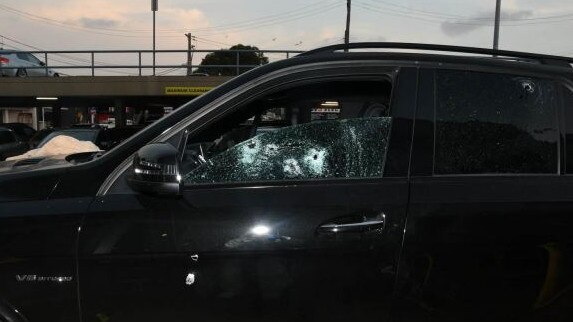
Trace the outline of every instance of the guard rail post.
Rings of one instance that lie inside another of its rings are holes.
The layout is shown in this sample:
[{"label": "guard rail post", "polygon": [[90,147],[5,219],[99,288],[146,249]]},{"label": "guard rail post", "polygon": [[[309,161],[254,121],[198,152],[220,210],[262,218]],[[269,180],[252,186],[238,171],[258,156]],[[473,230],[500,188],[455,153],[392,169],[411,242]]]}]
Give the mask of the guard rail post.
[{"label": "guard rail post", "polygon": [[94,58],[95,54],[92,50],[91,55],[91,65],[92,77],[95,76]]},{"label": "guard rail post", "polygon": [[44,64],[45,76],[48,76],[48,54],[46,53],[44,53]]},{"label": "guard rail post", "polygon": [[239,52],[237,50],[236,55],[236,75],[238,76],[240,74],[239,61],[240,60],[239,56]]}]

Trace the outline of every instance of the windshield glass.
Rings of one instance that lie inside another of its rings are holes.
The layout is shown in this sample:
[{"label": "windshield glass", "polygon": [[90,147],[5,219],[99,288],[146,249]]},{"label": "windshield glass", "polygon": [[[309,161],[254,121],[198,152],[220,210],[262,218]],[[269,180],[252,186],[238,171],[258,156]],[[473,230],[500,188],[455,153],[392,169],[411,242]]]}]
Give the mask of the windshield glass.
[{"label": "windshield glass", "polygon": [[57,136],[62,135],[72,137],[80,141],[86,141],[95,142],[95,141],[97,137],[97,131],[81,131],[77,130],[79,131],[60,131],[54,132],[45,137],[38,146],[38,147],[42,147],[43,146],[52,139]]}]

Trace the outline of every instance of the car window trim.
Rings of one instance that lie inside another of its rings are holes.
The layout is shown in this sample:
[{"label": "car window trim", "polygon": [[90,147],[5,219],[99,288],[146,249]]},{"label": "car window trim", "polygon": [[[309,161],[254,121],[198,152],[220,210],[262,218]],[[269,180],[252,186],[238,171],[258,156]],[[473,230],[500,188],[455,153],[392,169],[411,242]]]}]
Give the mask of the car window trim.
[{"label": "car window trim", "polygon": [[[147,143],[164,142],[169,140],[181,133],[202,118],[216,111],[219,106],[230,105],[219,113],[224,114],[243,103],[246,99],[255,95],[251,92],[258,88],[261,84],[265,85],[275,80],[287,79],[292,75],[296,73],[304,73],[323,72],[327,70],[337,70],[340,68],[360,68],[365,70],[364,75],[368,74],[375,75],[371,68],[387,69],[387,73],[391,70],[397,71],[403,67],[418,67],[420,62],[385,60],[375,60],[355,61],[334,61],[296,65],[281,69],[259,77],[239,86],[238,87],[208,103],[173,126],[154,139]],[[123,173],[128,170],[131,165],[135,152],[123,160],[108,176],[100,186],[95,196],[104,196],[118,179],[122,177]],[[317,75],[316,78],[324,78],[324,75]],[[202,124],[192,130],[199,130]],[[348,73],[341,73],[340,76],[348,75]],[[248,98],[241,98],[246,95]],[[232,101],[239,99],[239,102]]]}]

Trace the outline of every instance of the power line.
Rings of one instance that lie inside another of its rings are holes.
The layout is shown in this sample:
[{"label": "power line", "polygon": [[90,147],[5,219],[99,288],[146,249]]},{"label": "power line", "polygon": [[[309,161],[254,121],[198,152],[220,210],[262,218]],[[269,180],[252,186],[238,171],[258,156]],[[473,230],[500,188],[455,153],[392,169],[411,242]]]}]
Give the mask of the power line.
[{"label": "power line", "polygon": [[125,35],[108,33],[90,30],[85,30],[89,28],[78,26],[74,24],[67,23],[48,18],[35,15],[22,11],[13,9],[4,5],[0,5],[0,9],[23,17],[34,21],[41,22],[62,28],[70,28],[85,32],[90,32],[96,34],[111,36],[125,37],[130,38],[140,38],[140,36]]},{"label": "power line", "polygon": [[[362,2],[356,3],[356,7],[368,12],[386,15],[403,17],[406,18],[436,24],[446,23],[459,25],[478,26],[492,26],[493,19],[486,23],[478,19],[462,20],[449,20],[439,19],[436,17],[422,17],[415,14],[398,11],[391,9],[383,8]],[[565,19],[548,21],[525,21],[517,23],[510,23],[502,22],[501,25],[506,27],[517,26],[541,24],[564,22],[573,20],[573,18],[569,19]]]},{"label": "power line", "polygon": [[[298,20],[326,12],[343,5],[344,0],[328,1],[323,1],[284,12],[253,19],[234,22],[217,26],[203,28],[187,29],[194,33],[211,31],[211,33],[202,35],[210,36],[226,34],[230,32],[241,32],[250,30]],[[100,35],[134,38],[150,38],[137,33],[148,32],[145,30],[134,30],[78,26],[75,24],[40,16],[4,5],[0,5],[0,10],[4,10],[31,20],[57,26],[61,28],[69,28],[78,30],[84,32],[89,32]],[[196,36],[198,42],[213,44],[220,46],[232,46],[229,44],[214,40]],[[172,38],[178,38],[181,36],[169,35],[168,33],[173,32],[177,32],[182,29],[173,29],[173,31],[161,30],[159,31],[168,34],[160,37],[163,39]],[[107,31],[116,31],[121,33],[100,32],[100,30]],[[323,4],[327,4],[324,6],[319,6]],[[131,34],[124,34],[122,33],[133,33]]]},{"label": "power line", "polygon": [[194,36],[193,37],[194,39],[199,42],[203,42],[210,43],[218,45],[228,46],[231,47],[232,45],[226,43],[210,40],[202,37]]},{"label": "power line", "polygon": [[203,36],[209,36],[225,34],[232,32],[240,32],[255,29],[267,27],[294,21],[317,15],[323,14],[337,8],[341,7],[345,5],[344,3],[339,3],[333,5],[322,8],[318,8],[317,10],[310,10],[304,14],[299,15],[291,18],[285,19],[278,21],[271,21],[267,23],[252,26],[248,27],[237,28],[229,32],[223,32],[207,33]]},{"label": "power line", "polygon": [[[277,25],[286,23],[325,13],[339,7],[343,6],[344,4],[342,1],[337,3],[333,3],[325,7],[317,8],[309,10],[305,12],[278,19],[273,20],[269,20],[262,23],[256,24],[245,25],[233,28],[228,28],[228,30],[221,29],[220,31],[214,31],[210,33],[208,31],[209,28],[188,29],[195,34],[199,32],[207,32],[202,34],[204,36],[208,36],[221,35],[236,32],[240,32]],[[180,36],[162,36],[162,38],[180,38]],[[205,37],[201,39],[206,40]]]},{"label": "power line", "polygon": [[[447,14],[440,13],[409,8],[404,6],[392,5],[393,6],[407,9],[408,11],[392,9],[365,2],[361,0],[357,0],[357,6],[363,10],[387,15],[400,16],[406,18],[438,24],[445,23],[476,26],[491,26],[495,19],[490,17],[489,18],[481,17],[471,17]],[[555,23],[573,20],[573,13],[568,14],[527,18],[503,18],[502,26],[517,26],[539,24]],[[372,2],[378,3],[379,2],[391,5],[386,2],[370,0]]]},{"label": "power line", "polygon": [[[280,13],[247,20],[239,21],[232,23],[224,24],[211,27],[199,28],[192,29],[194,32],[209,31],[216,31],[238,29],[249,27],[261,24],[275,23],[279,21],[286,20],[303,15],[309,14],[309,11],[315,12],[329,8],[333,6],[342,6],[344,0],[339,0],[337,1],[323,1],[309,5],[293,10]],[[325,3],[325,7],[321,5]]]},{"label": "power line", "polygon": [[[333,5],[341,5],[341,0],[332,1],[328,0],[301,7],[296,9],[276,14],[245,20],[210,27],[191,29],[192,32],[208,31],[225,30],[248,27],[261,23],[277,22],[283,19],[289,19],[299,15],[308,13],[308,10],[318,11]],[[112,31],[126,33],[148,33],[152,30],[132,29],[126,29],[80,26],[76,24],[41,16],[28,12],[4,5],[0,5],[0,9],[29,19],[63,27],[64,26],[85,31],[92,30]],[[181,28],[177,29],[161,29],[157,32],[164,33],[179,33],[188,29]],[[137,38],[141,36],[95,32],[94,33],[106,35],[125,37]],[[329,3],[324,7],[320,6],[325,3]]]},{"label": "power line", "polygon": [[175,71],[183,68],[187,68],[186,66],[184,67],[179,67],[171,68],[162,72],[158,73],[157,76],[161,76],[169,74]]},{"label": "power line", "polygon": [[[0,35],[1,37],[19,45],[33,49],[39,51],[46,51],[46,50],[38,47],[27,44],[12,38],[4,35]],[[63,54],[59,54],[55,53],[54,55],[70,60],[82,63],[86,63],[91,64],[91,60],[78,58],[70,55]],[[71,63],[68,61],[64,61],[53,58],[49,59],[60,63],[70,65],[68,66],[78,67],[78,69],[84,69],[80,65],[76,65],[76,63]],[[124,72],[113,70],[108,70],[108,72],[120,74],[131,75],[136,75],[133,73]],[[98,61],[94,61],[94,63],[113,66],[113,65],[106,62]],[[25,50],[16,47],[12,45],[15,49],[25,51]]]},{"label": "power line", "polygon": [[[404,13],[416,13],[422,15],[426,15],[432,17],[436,17],[443,18],[464,20],[473,21],[495,21],[495,18],[487,17],[473,17],[454,14],[451,14],[440,12],[423,10],[387,2],[388,1],[376,0],[368,0],[372,3],[381,4],[398,8],[404,9],[407,11],[398,11]],[[557,15],[534,17],[529,18],[525,17],[501,17],[505,21],[524,21],[545,20],[552,19],[573,18],[573,13],[566,13]]]}]

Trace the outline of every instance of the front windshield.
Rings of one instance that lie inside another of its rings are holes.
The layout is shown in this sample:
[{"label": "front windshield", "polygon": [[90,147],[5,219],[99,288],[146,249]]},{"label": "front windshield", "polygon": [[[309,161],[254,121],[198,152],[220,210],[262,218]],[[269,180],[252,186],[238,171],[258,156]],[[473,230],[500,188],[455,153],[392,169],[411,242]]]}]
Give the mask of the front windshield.
[{"label": "front windshield", "polygon": [[72,137],[80,141],[86,141],[95,142],[97,137],[98,132],[96,131],[59,131],[51,133],[47,136],[46,136],[38,146],[38,149],[42,147],[48,142],[57,136],[63,135],[67,136]]}]

